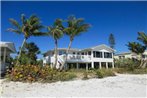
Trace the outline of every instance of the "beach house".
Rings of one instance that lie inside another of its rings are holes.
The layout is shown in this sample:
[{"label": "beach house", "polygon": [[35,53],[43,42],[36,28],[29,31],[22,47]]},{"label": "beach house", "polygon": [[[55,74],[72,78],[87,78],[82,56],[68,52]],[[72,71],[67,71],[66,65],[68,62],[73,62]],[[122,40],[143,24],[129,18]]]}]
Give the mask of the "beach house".
[{"label": "beach house", "polygon": [[[67,56],[67,67],[68,69],[73,68],[83,68],[87,69],[92,68],[101,69],[102,67],[107,68],[114,68],[114,62],[113,57],[114,59],[114,54],[115,50],[106,45],[102,44],[103,45],[100,45],[84,49],[75,49],[71,48]],[[52,66],[55,62],[55,57],[54,50],[50,50],[46,52],[42,55],[44,55],[43,64],[48,64]],[[66,56],[67,48],[58,48],[58,57],[57,55],[58,59],[57,68],[59,68],[65,61]]]},{"label": "beach house", "polygon": [[6,66],[8,66],[9,65],[7,61],[7,60],[10,56],[11,53],[16,53],[16,51],[14,43],[10,42],[0,42],[0,53],[1,57],[0,62],[0,67],[1,69],[0,74],[3,74],[6,70]]},{"label": "beach house", "polygon": [[[114,57],[116,59],[128,59],[126,58],[131,59],[139,59],[141,57],[135,53],[131,52],[125,52],[123,53],[115,54]],[[147,60],[147,50],[142,54],[142,58],[145,60]]]}]

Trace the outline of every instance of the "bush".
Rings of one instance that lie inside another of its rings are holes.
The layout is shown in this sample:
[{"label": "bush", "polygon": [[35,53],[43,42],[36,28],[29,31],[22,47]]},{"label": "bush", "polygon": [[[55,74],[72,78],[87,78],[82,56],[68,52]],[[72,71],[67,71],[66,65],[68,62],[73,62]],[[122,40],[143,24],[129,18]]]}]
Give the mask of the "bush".
[{"label": "bush", "polygon": [[83,80],[89,79],[88,78],[88,72],[84,71],[86,72],[83,72]]},{"label": "bush", "polygon": [[101,70],[97,70],[96,74],[98,78],[103,78],[104,76],[104,72]]},{"label": "bush", "polygon": [[134,71],[134,69],[138,68],[138,67],[140,63],[140,61],[133,59],[120,59],[115,61],[115,66],[119,68],[123,68],[129,71]]},{"label": "bush", "polygon": [[21,66],[16,66],[10,71],[9,72],[7,75],[8,79],[12,81],[16,81],[31,82],[39,81],[42,82],[46,82],[61,81],[59,80],[64,81],[69,80],[75,78],[76,76],[76,75],[66,72],[58,72],[57,70],[53,69],[48,66],[28,65],[19,65]]},{"label": "bush", "polygon": [[114,72],[110,69],[98,69],[96,72],[97,77],[99,78],[103,78],[109,76],[115,76]]},{"label": "bush", "polygon": [[77,77],[76,76],[74,73],[64,72],[60,72],[59,79],[61,81],[66,81],[71,80]]}]

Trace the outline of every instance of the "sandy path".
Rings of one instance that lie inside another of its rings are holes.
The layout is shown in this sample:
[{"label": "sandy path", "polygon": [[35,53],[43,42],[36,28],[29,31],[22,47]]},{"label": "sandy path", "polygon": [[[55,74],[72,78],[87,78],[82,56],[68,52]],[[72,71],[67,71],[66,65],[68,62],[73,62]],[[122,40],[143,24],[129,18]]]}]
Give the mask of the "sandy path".
[{"label": "sandy path", "polygon": [[80,97],[84,96],[89,97],[95,96],[104,97],[143,97],[147,96],[147,75],[123,75],[119,74],[118,76],[105,78],[103,79],[98,79],[80,80],[68,81],[64,82],[48,83],[45,84],[37,83],[28,84],[30,83],[11,82],[2,82],[4,80],[1,80],[2,83],[2,96],[5,97],[37,97],[35,96],[40,97],[55,96],[62,97],[60,96],[67,97],[72,97],[70,96]]}]

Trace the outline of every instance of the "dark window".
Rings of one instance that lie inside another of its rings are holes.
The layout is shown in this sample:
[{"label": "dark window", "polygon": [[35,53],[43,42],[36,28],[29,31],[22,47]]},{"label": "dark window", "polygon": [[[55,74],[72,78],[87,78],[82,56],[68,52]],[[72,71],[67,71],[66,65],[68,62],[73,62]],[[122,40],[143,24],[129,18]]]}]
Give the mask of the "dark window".
[{"label": "dark window", "polygon": [[91,51],[90,52],[89,50],[88,55],[91,55]]},{"label": "dark window", "polygon": [[79,53],[78,51],[77,55],[81,54]]},{"label": "dark window", "polygon": [[72,53],[75,54],[75,52]]},{"label": "dark window", "polygon": [[93,51],[93,57],[96,57],[96,51]]},{"label": "dark window", "polygon": [[82,55],[84,55],[84,52],[82,52]]},{"label": "dark window", "polygon": [[112,58],[112,53],[104,52],[104,58]]},{"label": "dark window", "polygon": [[100,58],[102,58],[102,52],[93,51],[93,57]]}]

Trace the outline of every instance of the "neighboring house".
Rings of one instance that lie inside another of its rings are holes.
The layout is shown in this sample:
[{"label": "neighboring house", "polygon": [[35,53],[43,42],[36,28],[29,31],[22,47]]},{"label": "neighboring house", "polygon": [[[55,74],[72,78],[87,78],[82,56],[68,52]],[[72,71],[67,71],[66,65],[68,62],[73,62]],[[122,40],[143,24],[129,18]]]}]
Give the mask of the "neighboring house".
[{"label": "neighboring house", "polygon": [[10,53],[15,53],[16,51],[14,44],[11,42],[0,42],[0,57],[1,55],[0,63],[1,73],[0,74],[4,73],[6,70],[6,65],[8,65],[8,62],[7,64],[6,59],[10,57]]},{"label": "neighboring house", "polygon": [[[87,68],[85,69],[94,68],[99,68],[101,69],[103,67],[107,68],[110,67],[114,68],[114,63],[113,58],[114,50],[111,48],[103,44],[104,45],[99,45],[94,47],[83,49],[70,49],[67,59],[67,66],[68,64],[67,68]],[[55,59],[54,50],[50,50],[43,54],[44,56],[43,64],[45,65],[46,64],[50,64],[51,66],[55,63]],[[57,68],[62,65],[65,61],[65,57],[67,49],[65,48],[59,48],[58,51],[58,61]]]},{"label": "neighboring house", "polygon": [[[114,57],[116,59],[124,59],[128,58],[133,59],[131,58],[138,59],[139,57],[140,56],[136,54],[131,52],[125,52],[123,53],[115,54]],[[142,58],[145,60],[147,60],[147,50],[143,53]]]}]

